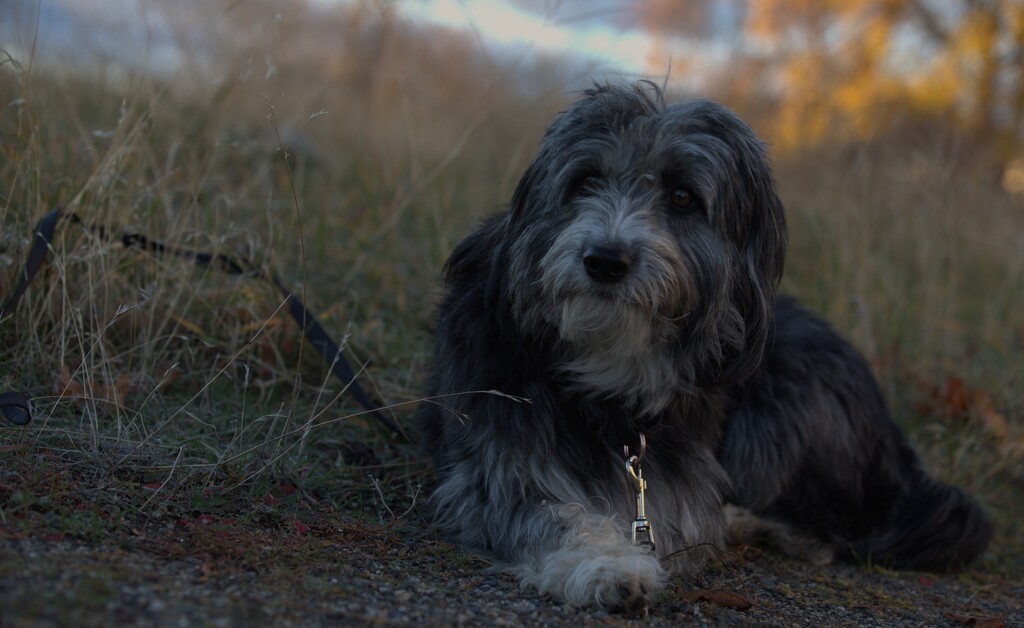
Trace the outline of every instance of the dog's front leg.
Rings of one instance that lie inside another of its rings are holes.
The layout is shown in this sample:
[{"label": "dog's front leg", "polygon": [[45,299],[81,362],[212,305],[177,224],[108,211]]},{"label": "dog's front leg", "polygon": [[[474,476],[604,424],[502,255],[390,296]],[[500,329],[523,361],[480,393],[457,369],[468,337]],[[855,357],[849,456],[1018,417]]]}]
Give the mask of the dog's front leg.
[{"label": "dog's front leg", "polygon": [[537,516],[546,518],[560,530],[560,536],[547,548],[524,549],[515,570],[524,582],[569,604],[580,607],[595,606],[615,612],[636,612],[645,610],[664,586],[668,575],[648,546],[634,544],[628,537],[626,527],[618,518],[595,514],[580,505],[559,505],[541,509]]},{"label": "dog's front leg", "polygon": [[[599,607],[610,611],[633,612],[647,608],[668,579],[668,574],[649,547],[632,542],[627,522],[604,500],[599,500],[603,507],[596,506],[566,474],[548,469],[533,474],[534,478],[546,478],[545,488],[537,484],[521,485],[522,474],[508,474],[508,465],[497,457],[460,456],[460,462],[448,466],[432,499],[436,524],[444,534],[466,547],[483,551],[501,561],[500,568],[516,575],[524,585],[531,585],[558,600],[577,607]],[[483,493],[471,489],[485,487]]]}]

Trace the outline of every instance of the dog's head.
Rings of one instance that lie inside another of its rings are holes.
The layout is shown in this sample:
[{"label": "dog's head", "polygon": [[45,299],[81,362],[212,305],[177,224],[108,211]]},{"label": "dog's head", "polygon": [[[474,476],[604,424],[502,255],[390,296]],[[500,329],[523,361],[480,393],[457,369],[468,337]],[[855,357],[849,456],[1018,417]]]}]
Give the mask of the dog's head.
[{"label": "dog's head", "polygon": [[[561,341],[567,370],[590,387],[609,394],[631,391],[634,398],[662,388],[662,401],[682,388],[729,384],[744,379],[760,365],[771,324],[775,292],[783,267],[787,227],[763,144],[743,121],[721,105],[701,100],[665,105],[661,91],[651,83],[626,87],[599,86],[585,92],[580,100],[551,123],[536,155],[516,189],[508,215],[489,227],[503,243],[487,242],[483,246],[504,247],[504,289],[509,292],[517,322],[527,334],[554,328]],[[660,401],[647,406],[652,410],[664,404]]]}]

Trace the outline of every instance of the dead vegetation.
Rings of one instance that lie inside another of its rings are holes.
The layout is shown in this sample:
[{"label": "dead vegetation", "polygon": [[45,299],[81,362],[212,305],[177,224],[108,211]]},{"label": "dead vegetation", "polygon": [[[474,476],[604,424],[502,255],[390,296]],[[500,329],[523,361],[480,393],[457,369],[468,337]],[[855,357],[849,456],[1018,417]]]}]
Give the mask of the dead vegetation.
[{"label": "dead vegetation", "polygon": [[[0,423],[0,595],[20,620],[74,622],[106,611],[155,623],[168,617],[286,618],[294,623],[388,619],[365,609],[371,596],[411,609],[405,617],[461,622],[430,598],[487,585],[483,599],[510,621],[577,622],[581,619],[481,572],[482,564],[431,538],[418,508],[428,491],[429,474],[414,448],[383,439],[310,350],[271,285],[129,250],[70,223],[59,231],[47,267],[16,312],[0,321],[0,387],[31,391],[37,417],[26,429]],[[280,273],[342,344],[365,386],[407,427],[423,376],[438,274],[447,253],[475,222],[507,201],[546,121],[569,95],[566,70],[553,61],[484,55],[471,38],[417,30],[372,2],[324,16],[274,11],[251,1],[226,16],[211,15],[207,39],[232,43],[224,49],[195,46],[174,75],[154,76],[122,68],[35,61],[13,53],[0,62],[0,292],[7,294],[29,243],[33,221],[53,206],[69,207],[89,223],[143,233],[172,245],[245,257]],[[931,129],[908,137],[779,151],[778,177],[791,222],[791,247],[783,287],[829,318],[870,358],[894,410],[937,475],[977,493],[993,513],[998,533],[992,549],[970,573],[939,578],[852,566],[817,573],[748,549],[666,596],[656,621],[807,622],[798,609],[843,607],[858,620],[967,624],[993,618],[1020,621],[1024,555],[1024,200],[999,188],[999,170],[982,145]],[[734,592],[753,603],[750,612],[695,596],[700,590]],[[197,595],[210,586],[232,600],[223,614]],[[283,599],[296,589],[316,600],[306,616]],[[174,568],[187,574],[186,597],[171,595]],[[151,593],[133,601],[120,585],[141,580]],[[224,38],[224,29],[249,33],[248,37]]]}]

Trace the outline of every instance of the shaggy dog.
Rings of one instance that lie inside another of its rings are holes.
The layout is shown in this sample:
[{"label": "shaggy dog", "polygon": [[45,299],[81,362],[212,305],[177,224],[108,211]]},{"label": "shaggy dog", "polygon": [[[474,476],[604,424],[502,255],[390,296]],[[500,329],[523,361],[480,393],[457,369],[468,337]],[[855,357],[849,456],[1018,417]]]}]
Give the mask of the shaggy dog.
[{"label": "shaggy dog", "polygon": [[739,539],[772,542],[782,550],[823,564],[838,556],[902,568],[941,569],[968,563],[984,550],[991,534],[987,516],[967,494],[929,478],[891,418],[866,361],[826,324],[775,291],[783,269],[787,225],[763,144],[746,124],[721,105],[701,100],[666,105],[658,87],[645,83],[629,86],[596,86],[551,123],[506,212],[493,217],[457,246],[445,267],[446,291],[437,319],[433,374],[421,416],[425,448],[432,455],[439,480],[431,502],[439,531],[467,547],[491,555],[529,584],[569,604],[630,611],[646,608],[670,574],[699,564],[715,548]]}]

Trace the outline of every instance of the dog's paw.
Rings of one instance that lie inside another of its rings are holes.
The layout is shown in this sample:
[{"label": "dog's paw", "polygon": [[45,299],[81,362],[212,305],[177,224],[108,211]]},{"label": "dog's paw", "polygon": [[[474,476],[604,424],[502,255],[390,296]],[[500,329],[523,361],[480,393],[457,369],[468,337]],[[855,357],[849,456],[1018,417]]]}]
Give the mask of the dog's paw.
[{"label": "dog's paw", "polygon": [[598,607],[610,612],[639,613],[647,609],[664,586],[668,575],[651,552],[636,548],[609,555],[589,551],[597,548],[578,548],[573,551],[559,551],[548,555],[538,570],[524,575],[524,582],[532,584],[542,591],[575,607]]},{"label": "dog's paw", "polygon": [[644,574],[632,573],[620,573],[617,578],[610,578],[605,582],[599,584],[595,593],[595,600],[598,606],[612,613],[639,614],[645,614],[652,604],[654,594],[661,590],[662,584],[656,579],[647,578]]},{"label": "dog's paw", "polygon": [[637,613],[647,609],[668,580],[668,574],[650,548],[632,543],[616,520],[604,516],[590,515],[581,510],[565,507],[558,513],[563,520],[576,520],[565,532],[559,548],[534,554],[527,560],[511,567],[522,579],[523,584],[535,586],[539,590],[575,607],[597,607],[613,612]]}]

